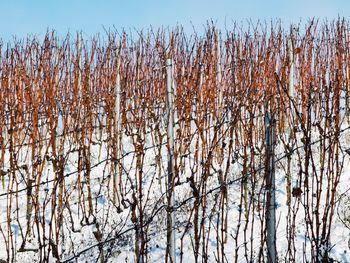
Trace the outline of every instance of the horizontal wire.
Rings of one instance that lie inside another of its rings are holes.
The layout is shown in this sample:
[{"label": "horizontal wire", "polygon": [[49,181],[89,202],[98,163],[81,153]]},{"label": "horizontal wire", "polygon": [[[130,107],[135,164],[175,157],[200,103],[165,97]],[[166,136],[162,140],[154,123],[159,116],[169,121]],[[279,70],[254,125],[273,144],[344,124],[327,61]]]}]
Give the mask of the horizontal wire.
[{"label": "horizontal wire", "polygon": [[[62,261],[62,263],[69,262],[79,257],[86,252],[94,248],[116,240],[125,234],[136,229],[135,225],[119,233],[114,237],[106,240],[102,242],[99,242],[84,249],[78,252],[73,256],[67,259]],[[199,199],[201,200],[208,195],[223,188],[221,186],[228,186],[243,179],[248,177],[252,173],[248,173],[248,174],[227,182],[217,187],[212,188],[208,191],[200,196]],[[288,157],[292,153],[303,147],[304,146],[299,146],[294,148],[288,153],[281,156],[274,160],[274,164],[275,164]],[[170,211],[175,211],[196,197],[192,196],[182,201],[180,205],[169,207]],[[162,210],[167,208],[167,205],[162,205],[152,214],[151,219],[152,219]],[[309,143],[308,146],[313,145],[318,143],[324,139],[320,139]],[[350,126],[343,129],[339,132],[338,137],[342,133],[350,129]],[[152,220],[149,220],[141,226],[144,227],[152,223]],[[253,172],[258,172],[266,168],[262,166],[257,169]],[[333,135],[328,137],[333,137]],[[136,227],[141,227],[140,225]]]}]

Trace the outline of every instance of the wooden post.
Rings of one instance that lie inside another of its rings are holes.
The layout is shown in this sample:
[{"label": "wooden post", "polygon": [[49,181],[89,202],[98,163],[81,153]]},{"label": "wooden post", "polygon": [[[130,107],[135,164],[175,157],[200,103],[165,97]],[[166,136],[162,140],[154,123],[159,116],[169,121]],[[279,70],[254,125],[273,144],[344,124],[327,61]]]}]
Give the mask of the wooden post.
[{"label": "wooden post", "polygon": [[216,72],[216,76],[217,88],[219,96],[218,101],[218,110],[219,112],[218,117],[220,118],[223,112],[224,105],[223,104],[223,98],[222,81],[222,77],[221,60],[221,41],[220,34],[219,30],[216,31],[217,51],[217,59]]},{"label": "wooden post", "polygon": [[167,193],[168,204],[167,215],[167,243],[166,256],[167,260],[170,259],[169,263],[175,263],[175,232],[174,228],[175,216],[175,211],[173,210],[174,202],[174,95],[173,68],[173,60],[168,58],[166,62],[167,76],[167,94],[166,98],[167,120],[167,128],[168,150],[168,170]]},{"label": "wooden post", "polygon": [[[289,74],[289,96],[291,100],[294,100],[295,95],[294,72],[295,67],[294,48],[294,40],[295,32],[293,24],[290,29],[289,46],[289,56],[290,60],[289,67],[290,67]],[[293,180],[293,155],[287,157],[287,170],[288,168],[287,177],[287,205],[289,206],[291,203],[292,194]],[[288,143],[289,148],[291,149],[293,144],[292,142],[293,128],[289,122],[290,119],[294,120],[293,102],[289,101],[285,125],[286,132],[286,136],[289,142]]]},{"label": "wooden post", "polygon": [[275,175],[274,152],[275,124],[274,115],[271,116],[270,105],[269,105],[266,112],[265,119],[266,153],[266,201],[267,199],[266,208],[266,217],[267,239],[267,263],[277,263],[276,240],[276,214],[275,185]]},{"label": "wooden post", "polygon": [[[289,68],[290,66],[289,75],[289,95],[291,99],[294,99],[295,93],[294,74],[295,63],[294,56],[294,29],[292,25],[291,28],[291,29],[289,41],[289,53],[290,63]],[[287,111],[286,126],[287,136],[290,137],[292,127],[290,127],[288,120],[289,115],[293,115],[292,102],[291,100],[289,103],[289,110]]]},{"label": "wooden post", "polygon": [[121,57],[119,53],[121,48],[118,48],[116,52],[117,52],[117,74],[116,78],[115,97],[115,119],[116,123],[115,127],[116,145],[116,159],[117,157],[116,164],[116,171],[114,185],[114,200],[117,201],[119,206],[122,198],[122,153],[123,149],[122,142],[122,125],[121,102],[121,92],[120,71]]}]

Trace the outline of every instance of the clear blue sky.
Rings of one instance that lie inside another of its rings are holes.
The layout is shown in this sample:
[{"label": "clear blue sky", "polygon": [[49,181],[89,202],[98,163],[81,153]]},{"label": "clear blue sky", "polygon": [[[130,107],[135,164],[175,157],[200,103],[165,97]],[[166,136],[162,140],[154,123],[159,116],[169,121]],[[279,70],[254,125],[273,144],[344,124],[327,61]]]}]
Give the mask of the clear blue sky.
[{"label": "clear blue sky", "polygon": [[103,33],[103,27],[108,28],[114,27],[118,29],[147,28],[150,24],[155,27],[164,26],[172,27],[178,24],[184,25],[186,30],[191,30],[192,24],[200,32],[207,20],[211,19],[224,29],[225,21],[228,29],[233,20],[240,22],[246,19],[261,20],[280,19],[286,24],[292,22],[307,21],[308,18],[313,17],[333,19],[339,16],[350,17],[350,0],[251,0],[244,0],[238,1],[232,0],[123,0],[5,0],[0,0],[1,5],[0,26],[0,37],[6,42],[14,36],[21,38],[30,33],[42,37],[48,28],[54,29],[61,35],[81,29],[87,37],[99,32]]}]

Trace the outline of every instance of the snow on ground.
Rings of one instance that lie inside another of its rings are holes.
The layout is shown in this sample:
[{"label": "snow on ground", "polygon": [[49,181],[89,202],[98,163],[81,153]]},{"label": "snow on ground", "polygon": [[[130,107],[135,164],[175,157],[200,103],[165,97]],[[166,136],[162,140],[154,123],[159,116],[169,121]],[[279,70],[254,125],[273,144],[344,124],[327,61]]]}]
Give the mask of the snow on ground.
[{"label": "snow on ground", "polygon": [[[78,152],[71,152],[64,168],[66,197],[64,196],[62,230],[59,237],[62,241],[57,248],[61,256],[61,262],[71,259],[78,262],[96,262],[100,256],[96,233],[100,233],[104,241],[103,253],[109,262],[135,262],[135,224],[130,206],[133,196],[132,187],[139,176],[136,164],[135,148],[130,137],[124,136],[124,155],[123,159],[126,203],[121,212],[113,201],[112,191],[113,183],[113,175],[110,171],[111,161],[107,151],[106,143],[109,139],[104,136],[99,144],[91,145],[91,165],[90,184],[83,170],[79,179],[82,183],[83,189],[78,189]],[[11,236],[14,248],[15,262],[39,262],[38,248],[46,245],[51,241],[38,238],[38,232],[46,237],[53,236],[58,221],[53,212],[53,196],[57,196],[58,189],[54,179],[55,174],[52,162],[47,161],[43,168],[42,177],[38,190],[39,195],[31,197],[45,209],[37,211],[37,219],[33,210],[30,216],[32,232],[24,247],[25,251],[21,253],[22,235],[27,229],[27,209],[26,175],[33,167],[32,156],[24,146],[18,154],[18,168],[15,181],[10,181],[7,176],[1,189],[0,222],[2,233],[0,247],[0,259],[6,259],[7,254],[3,236],[7,233]],[[238,262],[257,261],[260,250],[265,256],[266,250],[261,245],[261,227],[264,223],[264,197],[256,194],[262,189],[262,180],[257,180],[258,185],[254,188],[256,192],[253,197],[251,186],[242,184],[242,160],[238,157],[230,165],[228,169],[227,206],[223,208],[227,215],[227,229],[224,258],[229,262]],[[164,144],[161,149],[161,167],[157,167],[156,158],[158,148],[154,148],[153,136],[149,135],[145,137],[142,186],[144,195],[141,202],[144,207],[145,221],[151,219],[145,227],[148,239],[147,246],[149,262],[161,262],[165,260],[166,240],[166,186],[167,150]],[[193,207],[195,199],[188,179],[193,175],[190,168],[195,166],[199,169],[194,176],[203,176],[203,165],[198,163],[198,157],[194,154],[197,140],[193,140],[189,151],[183,157],[183,165],[179,181],[175,191],[176,220],[175,224],[176,240],[176,255],[179,261],[182,254],[182,262],[194,262],[194,242]],[[204,222],[202,231],[206,232],[206,245],[201,244],[198,254],[201,259],[203,251],[208,251],[208,262],[216,262],[221,252],[221,244],[217,242],[225,237],[217,235],[216,227],[223,227],[218,223],[222,218],[219,205],[220,193],[219,173],[226,170],[227,158],[220,165],[215,160],[205,189],[211,193],[200,196],[201,203],[205,198],[207,206],[205,211],[199,209],[200,217]],[[277,247],[279,258],[282,262],[286,255],[289,242],[287,237],[288,215],[285,166],[286,157],[276,162],[277,228]],[[331,257],[341,262],[350,262],[348,242],[349,238],[349,229],[344,226],[335,210],[332,222],[330,243],[328,247]],[[299,208],[295,218],[295,236],[294,240],[297,262],[303,262],[303,249],[310,250],[310,241],[306,235],[305,211],[297,196],[292,201],[292,205]],[[342,204],[341,199],[345,196],[350,196],[350,155],[345,155],[344,166],[336,194],[337,205]],[[254,213],[246,210],[253,207],[241,205],[242,191],[246,191],[248,199],[255,198],[250,204],[255,206]],[[91,187],[93,215],[85,216],[88,202],[87,189]],[[346,131],[340,135],[340,143],[345,149],[350,143],[350,132]],[[284,148],[279,144],[276,149],[276,160],[285,155]],[[294,154],[293,174],[297,175],[300,169]],[[18,190],[25,189],[17,194],[8,195],[8,187]],[[5,170],[9,167],[10,157],[7,151],[5,158]],[[264,166],[264,161],[256,157],[256,167]],[[317,157],[319,144],[315,143],[312,147]],[[73,149],[67,141],[64,149]],[[40,221],[41,228],[36,229],[36,221]],[[51,253],[49,258],[52,263],[56,260]],[[311,139],[315,142],[318,138],[316,133]],[[43,157],[46,150],[44,146],[41,154]],[[255,175],[263,176],[263,170]],[[306,252],[307,258],[310,259],[310,253]],[[228,156],[226,149],[224,156]],[[49,149],[46,155],[51,154]],[[348,128],[344,123],[343,128]]]}]

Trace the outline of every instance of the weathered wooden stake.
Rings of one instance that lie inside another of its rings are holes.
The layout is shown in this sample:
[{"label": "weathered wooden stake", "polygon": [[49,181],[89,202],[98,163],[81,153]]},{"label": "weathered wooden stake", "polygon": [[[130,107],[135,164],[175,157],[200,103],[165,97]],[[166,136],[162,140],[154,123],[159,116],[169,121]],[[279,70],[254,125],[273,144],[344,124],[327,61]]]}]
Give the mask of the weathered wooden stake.
[{"label": "weathered wooden stake", "polygon": [[118,47],[117,52],[117,74],[116,78],[115,99],[115,111],[116,129],[115,133],[116,139],[116,152],[117,164],[115,177],[114,194],[114,198],[117,202],[120,207],[122,196],[122,153],[123,149],[122,142],[122,125],[121,102],[121,93],[120,70],[120,66],[121,62],[119,53],[120,51]]},{"label": "weathered wooden stake", "polygon": [[217,51],[217,58],[216,73],[216,77],[217,87],[219,95],[218,101],[219,117],[220,118],[223,112],[224,105],[223,104],[223,96],[222,81],[222,77],[221,60],[221,45],[220,40],[221,42],[220,34],[219,30],[216,31]]},{"label": "weathered wooden stake", "polygon": [[277,263],[276,242],[276,213],[275,184],[275,175],[274,152],[275,124],[274,115],[271,115],[270,106],[268,106],[265,118],[265,123],[266,131],[265,129],[266,143],[266,189],[267,193],[266,214],[267,241],[267,263]]},{"label": "weathered wooden stake", "polygon": [[174,94],[175,92],[173,78],[173,60],[168,58],[166,62],[167,74],[167,94],[166,98],[167,120],[168,120],[167,125],[168,151],[168,171],[167,194],[168,199],[167,220],[167,258],[169,258],[171,263],[175,263],[175,232],[174,228],[175,216],[175,211],[173,210],[174,204]]}]

